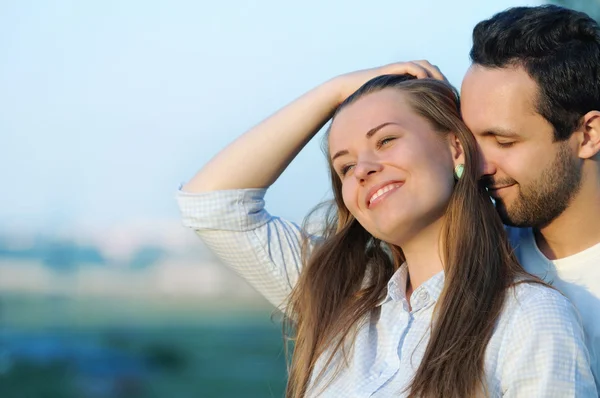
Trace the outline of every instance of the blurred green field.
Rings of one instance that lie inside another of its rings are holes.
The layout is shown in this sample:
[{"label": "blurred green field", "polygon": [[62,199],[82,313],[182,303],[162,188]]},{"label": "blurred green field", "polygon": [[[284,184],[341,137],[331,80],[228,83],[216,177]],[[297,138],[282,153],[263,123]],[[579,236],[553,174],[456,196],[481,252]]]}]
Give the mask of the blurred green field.
[{"label": "blurred green field", "polygon": [[81,300],[4,296],[0,300],[0,398],[83,398],[128,397],[135,398],[182,397],[283,397],[285,382],[285,366],[280,323],[267,306],[239,309],[239,303],[198,303],[191,301],[155,300],[151,301],[91,299]]}]

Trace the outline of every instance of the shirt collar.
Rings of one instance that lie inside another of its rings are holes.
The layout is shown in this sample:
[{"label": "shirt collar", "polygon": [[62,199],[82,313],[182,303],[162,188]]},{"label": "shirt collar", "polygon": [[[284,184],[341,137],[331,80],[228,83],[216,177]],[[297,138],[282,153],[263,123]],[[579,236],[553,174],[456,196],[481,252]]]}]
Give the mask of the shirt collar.
[{"label": "shirt collar", "polygon": [[[436,303],[444,286],[444,272],[440,271],[416,289],[411,295],[412,310],[416,311],[432,301]],[[390,279],[387,286],[387,293],[384,299],[379,302],[376,306],[380,306],[390,301],[394,301],[401,302],[405,308],[408,308],[408,303],[406,299],[406,287],[408,275],[408,269],[406,263],[403,263]]]}]

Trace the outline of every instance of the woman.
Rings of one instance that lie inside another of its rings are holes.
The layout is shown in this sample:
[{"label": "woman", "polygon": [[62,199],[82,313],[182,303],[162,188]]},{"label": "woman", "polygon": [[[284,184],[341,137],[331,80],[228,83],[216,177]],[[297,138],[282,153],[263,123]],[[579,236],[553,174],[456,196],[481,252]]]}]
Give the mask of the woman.
[{"label": "woman", "polygon": [[[203,168],[180,192],[179,199],[185,224],[195,229],[206,244],[275,304],[284,303],[287,325],[294,343],[287,390],[287,397],[461,397],[481,396],[540,397],[597,396],[581,331],[572,305],[557,292],[525,273],[512,255],[502,225],[484,189],[479,186],[476,143],[460,119],[457,95],[446,83],[431,79],[417,80],[400,72],[428,78],[421,65],[406,63],[344,75],[319,86],[242,136]],[[314,237],[293,224],[269,215],[264,209],[263,194],[303,146],[333,116],[326,143],[335,205],[322,236]]]}]

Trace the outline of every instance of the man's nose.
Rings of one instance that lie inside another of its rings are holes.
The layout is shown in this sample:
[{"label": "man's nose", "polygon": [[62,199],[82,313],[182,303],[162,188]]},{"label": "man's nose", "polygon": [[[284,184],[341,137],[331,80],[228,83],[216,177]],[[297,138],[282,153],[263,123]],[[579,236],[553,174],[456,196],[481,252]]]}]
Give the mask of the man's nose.
[{"label": "man's nose", "polygon": [[380,162],[372,161],[359,161],[355,167],[355,171],[354,175],[360,182],[364,182],[368,180],[372,175],[377,173],[381,171],[383,167]]},{"label": "man's nose", "polygon": [[486,176],[493,175],[496,173],[496,169],[495,162],[490,157],[485,155],[481,150],[480,153],[480,172],[481,176]]}]

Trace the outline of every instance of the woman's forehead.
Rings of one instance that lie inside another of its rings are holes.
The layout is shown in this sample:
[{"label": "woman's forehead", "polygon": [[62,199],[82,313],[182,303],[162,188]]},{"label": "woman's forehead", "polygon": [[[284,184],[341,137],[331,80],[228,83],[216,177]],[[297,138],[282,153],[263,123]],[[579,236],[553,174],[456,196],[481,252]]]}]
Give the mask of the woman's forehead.
[{"label": "woman's forehead", "polygon": [[333,120],[329,130],[328,140],[330,147],[335,144],[362,136],[366,136],[373,130],[384,124],[393,124],[401,126],[412,125],[416,123],[419,116],[412,108],[407,101],[406,94],[396,89],[387,89],[368,94],[358,99],[354,102],[348,105],[337,113]]}]

